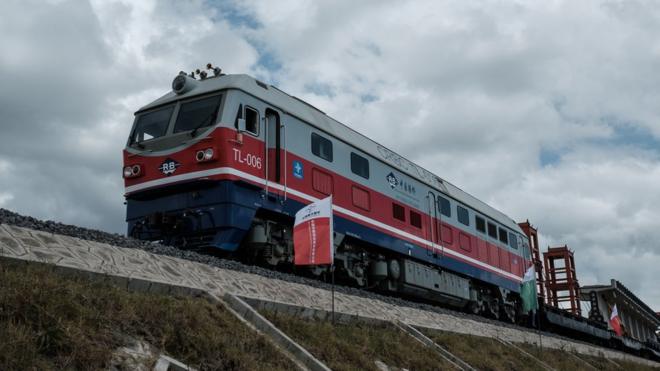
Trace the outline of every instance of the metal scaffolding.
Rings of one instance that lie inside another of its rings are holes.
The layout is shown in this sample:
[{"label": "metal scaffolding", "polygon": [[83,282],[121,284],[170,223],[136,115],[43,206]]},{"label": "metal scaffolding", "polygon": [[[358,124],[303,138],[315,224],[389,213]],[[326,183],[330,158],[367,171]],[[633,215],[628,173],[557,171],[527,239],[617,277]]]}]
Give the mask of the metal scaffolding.
[{"label": "metal scaffolding", "polygon": [[573,251],[570,251],[566,245],[562,247],[549,247],[547,252],[544,253],[545,271],[545,283],[547,294],[547,303],[555,307],[560,308],[559,303],[569,302],[570,309],[564,308],[576,315],[581,315],[581,309],[579,304],[580,290],[576,272]]}]

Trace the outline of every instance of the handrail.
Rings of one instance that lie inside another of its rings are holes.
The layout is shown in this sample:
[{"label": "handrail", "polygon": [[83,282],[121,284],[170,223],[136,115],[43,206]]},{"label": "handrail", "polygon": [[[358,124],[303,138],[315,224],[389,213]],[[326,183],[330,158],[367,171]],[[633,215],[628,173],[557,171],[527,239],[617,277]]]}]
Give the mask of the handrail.
[{"label": "handrail", "polygon": [[266,196],[268,196],[269,182],[269,138],[268,133],[269,123],[266,114],[262,119],[263,122],[264,120],[265,126],[265,178],[264,176],[265,182],[265,186]]},{"label": "handrail", "polygon": [[[433,215],[433,211],[435,210],[435,194],[430,191],[428,191],[428,195],[426,196],[427,200],[428,213],[431,224],[430,222],[430,237],[431,245],[433,253],[435,253],[435,243],[434,239],[435,231],[434,224],[435,226],[435,220]],[[434,210],[430,210],[432,206]],[[432,197],[433,201],[430,201]]]},{"label": "handrail", "polygon": [[288,200],[287,199],[287,172],[288,174],[287,167],[288,165],[287,160],[286,129],[284,124],[282,123],[280,127],[281,131],[285,132],[282,134],[283,143],[284,161],[284,165],[282,170],[284,171],[284,201]]}]

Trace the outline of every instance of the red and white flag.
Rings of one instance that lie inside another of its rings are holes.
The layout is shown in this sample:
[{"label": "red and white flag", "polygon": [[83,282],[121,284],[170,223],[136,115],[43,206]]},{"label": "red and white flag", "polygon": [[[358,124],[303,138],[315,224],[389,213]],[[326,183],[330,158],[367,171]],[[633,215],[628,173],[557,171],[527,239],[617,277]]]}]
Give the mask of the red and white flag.
[{"label": "red and white flag", "polygon": [[329,265],[333,263],[334,257],[333,230],[332,203],[332,195],[328,198],[315,202],[304,207],[296,213],[293,233],[294,245],[294,265]]},{"label": "red and white flag", "polygon": [[615,333],[619,336],[623,336],[623,332],[622,330],[617,308],[615,303],[612,309],[611,315],[609,321],[610,326],[612,327]]}]

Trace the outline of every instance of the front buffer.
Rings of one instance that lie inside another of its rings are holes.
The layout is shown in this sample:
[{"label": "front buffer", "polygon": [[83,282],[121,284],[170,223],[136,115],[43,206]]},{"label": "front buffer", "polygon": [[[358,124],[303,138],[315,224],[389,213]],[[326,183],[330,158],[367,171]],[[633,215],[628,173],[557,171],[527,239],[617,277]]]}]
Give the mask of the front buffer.
[{"label": "front buffer", "polygon": [[236,251],[245,234],[249,230],[257,210],[261,205],[261,194],[250,185],[242,182],[207,180],[197,181],[174,185],[164,188],[144,191],[127,196],[127,211],[128,235],[138,239],[156,241],[162,241],[166,244],[178,246],[185,248],[212,247],[231,252]]}]

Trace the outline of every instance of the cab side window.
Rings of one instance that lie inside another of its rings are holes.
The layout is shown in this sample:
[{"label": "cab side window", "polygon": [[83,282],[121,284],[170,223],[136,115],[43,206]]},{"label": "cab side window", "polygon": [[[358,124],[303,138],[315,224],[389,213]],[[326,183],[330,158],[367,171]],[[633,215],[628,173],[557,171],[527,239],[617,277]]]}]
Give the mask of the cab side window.
[{"label": "cab side window", "polygon": [[257,110],[249,106],[245,106],[245,123],[246,131],[256,136],[260,135],[259,134],[259,114]]}]

